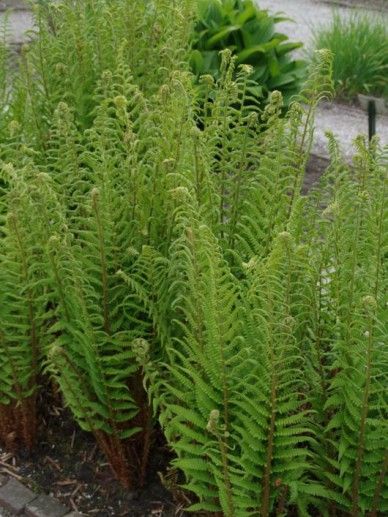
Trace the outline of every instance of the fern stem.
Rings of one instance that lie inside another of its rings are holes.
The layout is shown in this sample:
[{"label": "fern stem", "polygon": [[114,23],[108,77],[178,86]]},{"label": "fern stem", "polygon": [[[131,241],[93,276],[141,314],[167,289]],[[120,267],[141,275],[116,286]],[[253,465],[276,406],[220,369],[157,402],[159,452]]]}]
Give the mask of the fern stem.
[{"label": "fern stem", "polygon": [[203,174],[200,170],[199,161],[199,156],[197,142],[197,140],[194,136],[193,140],[194,154],[195,177],[195,186],[196,196],[198,203],[199,206],[203,205],[202,204],[202,190]]},{"label": "fern stem", "polygon": [[[234,508],[232,492],[232,486],[229,474],[229,465],[227,453],[227,443],[220,438],[220,446],[223,468],[224,481],[225,481],[229,512],[227,517],[234,517]],[[220,349],[221,355],[223,384],[222,388],[223,392],[223,412],[225,431],[225,435],[227,436],[229,425],[229,392],[227,384],[227,375],[225,361],[224,347],[222,341]]]},{"label": "fern stem", "polygon": [[271,485],[270,484],[270,477],[271,473],[274,444],[274,435],[275,429],[276,411],[277,383],[276,381],[277,377],[275,372],[273,372],[271,378],[271,398],[270,396],[271,413],[266,454],[266,460],[263,478],[263,490],[260,514],[263,517],[269,517]]},{"label": "fern stem", "polygon": [[34,99],[32,93],[32,85],[31,87],[32,81],[28,61],[25,55],[24,58],[25,71],[27,80],[27,93],[30,101],[30,105],[33,117],[40,140],[41,145],[44,150],[46,146],[43,131],[40,123],[39,122]]},{"label": "fern stem", "polygon": [[359,256],[359,239],[361,228],[361,217],[360,202],[358,201],[357,209],[356,222],[356,226],[354,238],[354,247],[352,255],[351,273],[350,284],[348,294],[348,308],[346,318],[346,336],[345,338],[349,343],[351,331],[351,320],[353,316],[354,305],[355,279],[356,269]]},{"label": "fern stem", "polygon": [[378,221],[378,234],[376,256],[377,265],[376,270],[376,275],[374,291],[374,295],[376,300],[378,300],[379,289],[380,285],[381,263],[381,256],[383,236],[383,226],[385,206],[386,206],[385,199],[385,194],[387,181],[384,181],[383,186],[381,197],[381,202]]},{"label": "fern stem", "polygon": [[[219,206],[220,214],[219,218],[220,226],[220,236],[222,240],[224,234],[223,227],[225,217],[226,195],[226,173],[225,152],[223,146],[222,149],[220,164],[221,176],[220,180],[221,184],[220,197],[220,208]],[[227,145],[228,138],[227,137],[227,126],[228,122],[227,111],[227,101],[224,105],[223,120],[223,124],[221,144],[222,146]]]},{"label": "fern stem", "polygon": [[[117,433],[117,429],[113,421],[109,421],[114,432],[112,437],[107,436],[94,426],[93,420],[85,409],[83,402],[79,400],[76,392],[73,388],[72,382],[68,382],[67,374],[62,374],[61,378],[74,399],[78,401],[78,408],[89,428],[95,437],[101,449],[106,455],[111,464],[112,469],[124,487],[130,488],[133,484],[133,480],[126,459],[123,447]],[[78,379],[83,390],[90,400],[94,400],[88,386],[84,379],[84,377],[72,360],[68,355],[65,350],[59,348],[58,352],[66,362],[70,369]],[[65,369],[60,368],[63,373]]]},{"label": "fern stem", "polygon": [[144,486],[146,479],[146,470],[148,462],[151,445],[151,440],[154,428],[153,427],[153,415],[143,385],[143,371],[139,370],[135,376],[130,381],[129,387],[133,395],[135,401],[140,410],[133,422],[135,426],[139,425],[142,429],[139,437],[140,441],[141,452],[139,464],[140,473],[139,476],[139,485],[140,487]]},{"label": "fern stem", "polygon": [[310,103],[304,126],[301,140],[299,148],[297,154],[297,161],[294,165],[294,180],[289,204],[288,208],[288,212],[286,220],[287,223],[290,219],[295,202],[297,188],[301,183],[302,176],[304,173],[302,166],[304,155],[304,150],[305,142],[307,137],[310,121],[314,113],[315,103]]},{"label": "fern stem", "polygon": [[318,294],[318,305],[316,315],[317,335],[315,341],[315,348],[317,355],[318,365],[322,394],[326,401],[327,395],[327,384],[323,364],[323,357],[321,344],[322,338],[322,327],[321,323],[322,305],[322,272],[322,267],[320,267]]},{"label": "fern stem", "polygon": [[[33,387],[36,385],[38,366],[39,351],[38,344],[35,314],[33,303],[33,296],[30,288],[27,290],[28,306],[28,315],[30,331],[30,342],[32,354],[32,373],[30,383]],[[14,233],[19,250],[22,268],[22,276],[24,285],[28,285],[28,270],[27,257],[19,230],[16,217],[11,217],[9,220]]]},{"label": "fern stem", "polygon": [[101,271],[102,293],[103,317],[104,324],[103,322],[104,331],[109,335],[111,332],[110,318],[109,301],[109,289],[108,280],[107,263],[105,249],[104,229],[103,228],[100,213],[100,209],[97,195],[93,195],[92,199],[93,207],[96,219],[98,240],[100,257]]},{"label": "fern stem", "polygon": [[[2,348],[10,365],[13,382],[12,388],[16,396],[16,406],[12,400],[7,406],[3,406],[2,414],[0,414],[0,425],[3,429],[1,437],[6,444],[9,435],[10,437],[14,431],[20,429],[16,441],[23,438],[25,447],[31,450],[34,444],[36,435],[36,418],[35,397],[33,397],[33,404],[32,408],[26,405],[26,400],[23,394],[22,386],[19,381],[19,377],[17,374],[17,368],[9,352],[8,347],[3,344]],[[0,340],[4,342],[4,336],[0,332]],[[15,414],[19,410],[19,415]]]},{"label": "fern stem", "polygon": [[263,487],[260,512],[261,517],[268,517],[270,509],[270,499],[271,489],[270,482],[274,443],[274,438],[276,414],[277,386],[277,378],[275,361],[274,346],[273,340],[274,330],[272,322],[274,321],[273,306],[273,302],[270,290],[270,286],[266,283],[268,302],[269,300],[270,328],[270,335],[269,352],[271,367],[271,383],[270,406],[271,410],[266,451],[266,455],[263,476]]},{"label": "fern stem", "polygon": [[68,323],[71,321],[70,314],[67,306],[64,287],[58,268],[58,264],[55,259],[54,250],[51,250],[48,255],[49,255],[49,261],[50,261],[55,280],[54,284],[58,294],[61,307],[63,308],[65,318]]},{"label": "fern stem", "polygon": [[235,517],[235,513],[233,499],[232,486],[229,474],[229,465],[227,453],[227,445],[220,435],[218,438],[221,455],[222,464],[223,470],[223,475],[225,484],[227,501],[228,503],[228,509],[226,517]]},{"label": "fern stem", "polygon": [[232,250],[234,248],[235,234],[239,211],[240,194],[241,190],[243,169],[245,164],[247,149],[248,138],[249,128],[247,127],[244,133],[243,145],[242,147],[240,165],[239,163],[238,171],[236,175],[236,188],[234,197],[233,202],[233,211],[231,223],[230,227],[229,240],[229,244]]}]

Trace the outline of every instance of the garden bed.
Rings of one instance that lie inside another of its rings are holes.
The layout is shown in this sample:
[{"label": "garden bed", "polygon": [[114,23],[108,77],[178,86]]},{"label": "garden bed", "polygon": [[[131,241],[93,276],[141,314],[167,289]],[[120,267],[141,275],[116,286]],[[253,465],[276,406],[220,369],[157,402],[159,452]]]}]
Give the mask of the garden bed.
[{"label": "garden bed", "polygon": [[38,494],[46,494],[52,496],[69,508],[83,514],[102,517],[130,515],[134,517],[182,515],[179,511],[179,505],[173,502],[169,493],[163,486],[159,474],[165,473],[169,458],[169,453],[160,436],[156,438],[156,442],[150,460],[150,468],[146,486],[140,490],[132,491],[124,490],[115,479],[110,468],[105,459],[97,448],[94,440],[88,433],[84,433],[74,424],[67,411],[60,408],[55,408],[49,416],[47,424],[39,433],[39,443],[32,455],[21,453],[17,455],[0,450],[0,474],[13,477],[18,480]]},{"label": "garden bed", "polygon": [[[31,454],[24,450],[15,454],[4,451],[0,446],[0,475],[13,478],[22,483],[38,495],[44,494],[53,497],[72,511],[87,515],[102,517],[119,516],[144,517],[165,517],[184,515],[179,510],[179,502],[174,502],[171,493],[163,486],[162,477],[166,474],[171,455],[160,432],[155,430],[146,483],[142,489],[129,491],[121,486],[115,478],[105,458],[97,446],[91,434],[82,431],[72,418],[68,410],[63,408],[60,402],[53,401],[49,404],[45,405],[50,409],[42,409],[44,416],[38,432],[38,443]],[[0,506],[0,517],[3,511]]]},{"label": "garden bed", "polygon": [[[315,106],[332,95],[332,52],[319,49],[296,102],[286,112],[279,88],[290,80],[274,82],[280,71],[271,60],[272,93],[263,112],[252,92],[252,65],[237,68],[232,46],[222,50],[219,78],[206,73],[202,78],[203,97],[198,95],[184,60],[192,47],[192,1],[118,2],[86,0],[50,7],[43,2],[36,17],[39,30],[24,53],[19,73],[3,76],[2,168],[0,182],[0,444],[1,502],[17,513],[3,494],[28,493],[28,501],[18,508],[28,516],[29,505],[47,494],[76,513],[101,516],[180,516],[188,506],[193,515],[240,517],[247,515],[375,515],[388,513],[386,443],[381,386],[388,383],[385,322],[386,256],[383,238],[388,223],[384,200],[385,154],[361,137],[355,144],[355,171],[345,164],[352,159],[328,133],[330,160],[311,154],[315,125],[322,132],[322,113],[327,113],[334,128],[333,105],[322,104],[314,127]],[[237,26],[231,25],[208,38],[214,44]],[[259,52],[256,44],[237,59]],[[250,2],[246,2],[255,20],[260,18]],[[358,130],[351,114],[346,127]],[[326,168],[319,189],[311,189]],[[328,12],[330,7],[306,2]]]}]

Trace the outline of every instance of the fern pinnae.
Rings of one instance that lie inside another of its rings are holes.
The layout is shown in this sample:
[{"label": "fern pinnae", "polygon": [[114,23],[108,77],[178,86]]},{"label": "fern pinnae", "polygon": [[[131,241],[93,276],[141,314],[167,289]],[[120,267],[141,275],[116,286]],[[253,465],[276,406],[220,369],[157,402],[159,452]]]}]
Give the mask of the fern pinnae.
[{"label": "fern pinnae", "polygon": [[[386,359],[379,343],[383,336],[380,325],[381,309],[370,319],[365,311],[364,302],[369,299],[373,306],[380,307],[382,296],[372,297],[375,290],[381,261],[380,232],[383,225],[379,217],[384,217],[381,208],[381,198],[377,195],[378,202],[372,204],[369,200],[372,190],[384,188],[376,174],[375,165],[364,158],[367,152],[361,144],[357,161],[357,174],[353,177],[347,170],[338,185],[331,211],[333,233],[329,238],[330,245],[333,245],[334,267],[326,284],[327,294],[337,300],[334,313],[336,332],[329,333],[329,341],[332,345],[330,362],[334,377],[329,380],[330,389],[325,411],[329,413],[335,408],[336,414],[330,415],[327,432],[328,455],[336,454],[338,459],[329,462],[335,469],[329,469],[327,475],[334,485],[342,486],[348,500],[343,506],[349,505],[354,515],[370,510],[372,503],[372,493],[377,490],[381,462],[376,464],[376,451],[380,450],[383,457],[386,446],[384,441],[375,442],[375,437],[382,433],[382,426],[374,419],[376,400],[380,400],[379,394],[381,382],[385,383],[384,366]],[[353,475],[348,474],[351,465],[354,470]],[[339,446],[335,445],[336,435],[339,440]],[[338,468],[339,476],[334,475]],[[349,345],[353,348],[350,354]]]},{"label": "fern pinnae", "polygon": [[[177,441],[174,447],[180,456],[176,462],[187,474],[188,484],[198,495],[202,501],[193,507],[208,507],[212,496],[215,504],[217,498],[226,515],[234,515],[234,506],[232,494],[232,483],[230,479],[230,453],[228,443],[229,411],[228,406],[230,394],[228,386],[229,380],[225,378],[226,358],[223,348],[232,346],[222,341],[231,339],[228,323],[218,320],[216,305],[216,290],[222,296],[231,296],[217,283],[221,280],[217,255],[212,265],[213,255],[216,245],[214,238],[206,227],[198,223],[195,216],[182,210],[180,217],[182,222],[182,233],[174,245],[175,249],[174,258],[180,266],[175,273],[178,280],[180,267],[186,262],[187,266],[181,270],[187,279],[181,284],[185,292],[193,292],[192,302],[186,305],[187,294],[178,298],[175,308],[179,320],[177,331],[183,336],[176,344],[183,352],[170,351],[176,358],[169,368],[170,372],[166,381],[166,386],[171,385],[170,397],[174,394],[179,398],[183,407],[191,407],[189,400],[193,398],[204,404],[201,410],[202,418],[195,419],[195,428]],[[185,411],[180,417],[177,404],[167,403],[162,422],[170,439],[174,440],[173,430],[175,425],[183,429]],[[206,422],[212,410],[217,408],[217,400],[220,413],[220,436],[207,443]],[[212,468],[206,476],[209,483],[206,490],[203,482],[205,474],[200,475],[201,482],[196,482],[192,474],[195,465],[202,470],[199,464],[199,458],[204,455],[210,465],[220,464],[221,468],[220,474]],[[189,373],[192,363],[197,364],[198,375],[189,382],[196,389],[180,393],[179,384],[183,377],[180,371]],[[172,284],[173,290],[179,293],[181,282]],[[199,448],[188,438],[197,436]],[[196,294],[193,290],[195,285],[201,286],[201,291]],[[211,241],[210,250],[206,250],[205,243],[208,247]],[[209,292],[208,297],[204,297],[205,292]],[[204,275],[209,275],[207,282]],[[206,314],[206,322],[202,319]],[[207,380],[211,381],[207,388]],[[208,494],[205,498],[205,490]]]},{"label": "fern pinnae", "polygon": [[[6,203],[10,206],[2,232],[2,243],[0,254],[3,272],[3,278],[1,295],[3,299],[2,330],[2,349],[8,363],[5,374],[6,385],[3,396],[8,397],[8,409],[10,422],[14,417],[20,421],[16,424],[15,437],[21,444],[31,449],[36,438],[37,413],[36,398],[41,370],[48,298],[47,293],[48,283],[46,278],[42,278],[42,271],[46,270],[42,248],[42,244],[47,227],[44,214],[46,207],[42,210],[41,204],[44,181],[41,174],[38,174],[31,163],[18,171],[9,164],[3,168],[4,178],[8,185]],[[13,410],[13,400],[17,400],[16,406]],[[9,373],[14,378],[6,380]],[[12,385],[16,393],[12,397]]]},{"label": "fern pinnae", "polygon": [[248,167],[248,134],[251,129],[254,128],[257,122],[257,115],[253,112],[248,116],[247,127],[245,130],[242,143],[241,156],[237,169],[233,183],[234,191],[232,194],[232,209],[230,227],[228,230],[229,236],[229,242],[228,244],[231,249],[234,249],[235,241],[235,236],[239,215],[241,208],[241,203],[243,180],[242,176]]},{"label": "fern pinnae", "polygon": [[304,148],[309,131],[311,136],[311,127],[315,111],[319,102],[325,99],[330,100],[333,94],[332,69],[332,65],[333,57],[330,51],[325,48],[316,52],[316,61],[312,66],[307,81],[298,97],[300,101],[306,103],[308,107],[299,148],[299,152],[303,153]]},{"label": "fern pinnae", "polygon": [[[370,412],[370,402],[372,377],[373,355],[376,337],[375,332],[377,310],[380,297],[381,260],[382,235],[384,219],[384,198],[378,198],[379,205],[374,208],[377,216],[376,233],[373,237],[375,242],[374,255],[376,263],[376,267],[373,272],[375,278],[370,284],[376,296],[367,296],[363,297],[363,302],[365,314],[365,324],[366,328],[365,333],[367,337],[366,368],[362,402],[360,414],[360,424],[357,447],[354,477],[352,487],[352,504],[351,513],[355,516],[359,514],[359,497],[362,466],[364,459],[366,444],[366,430],[368,413]],[[366,184],[367,179],[362,172],[363,168],[366,174],[380,173],[372,157],[375,153],[372,153],[371,162],[361,166],[361,188],[363,192],[367,189]],[[370,155],[363,151],[361,143],[360,160],[363,156],[367,159]],[[385,192],[386,178],[383,177],[382,191]],[[376,484],[375,495],[379,492],[379,483]],[[381,470],[384,472],[384,465]],[[373,172],[369,172],[370,167]]]},{"label": "fern pinnae", "polygon": [[[64,335],[61,340],[66,349],[67,364],[71,371],[64,369],[56,374],[59,381],[66,390],[70,389],[67,399],[73,411],[81,422],[86,414],[87,418],[83,425],[88,427],[91,422],[92,428],[87,430],[94,432],[103,445],[103,449],[110,460],[113,468],[121,482],[126,486],[132,485],[134,481],[131,471],[128,465],[124,445],[121,437],[129,433],[119,428],[122,422],[134,417],[138,412],[121,377],[128,375],[128,368],[120,375],[115,383],[111,384],[109,370],[105,364],[113,350],[119,354],[119,344],[117,333],[115,339],[115,347],[108,336],[99,332],[93,326],[93,321],[88,313],[88,298],[83,299],[82,295],[85,288],[81,282],[78,288],[80,295],[76,295],[74,289],[75,285],[68,285],[64,293],[65,299],[72,300],[69,311],[72,316],[66,328],[68,336]],[[79,330],[75,328],[72,315],[74,310],[78,310],[82,315],[82,319],[78,320]],[[121,351],[128,361],[133,357],[131,353]],[[77,344],[77,350],[70,346],[69,340],[75,340]],[[117,410],[120,399],[125,404],[125,408],[121,407],[121,413]],[[116,372],[113,366],[114,355],[112,354],[111,364],[114,371],[110,373],[113,378]],[[137,366],[130,366],[130,374],[135,372]],[[133,428],[129,434],[135,434],[139,429]],[[115,390],[120,391],[121,397],[116,394]],[[71,253],[69,259],[73,261]],[[69,281],[74,284],[74,279]],[[125,416],[122,421],[121,415]]]},{"label": "fern pinnae", "polygon": [[91,192],[92,202],[92,206],[96,220],[99,253],[100,255],[101,275],[102,295],[103,323],[104,331],[109,335],[111,330],[109,308],[109,292],[107,266],[107,258],[105,253],[104,238],[104,231],[100,215],[99,196],[99,192],[96,188]]},{"label": "fern pinnae", "polygon": [[370,517],[377,517],[381,503],[381,499],[384,486],[388,472],[388,447],[385,452],[381,470],[378,477],[378,481],[373,495],[373,499],[372,508],[370,513]]},{"label": "fern pinnae", "polygon": [[[260,404],[264,410],[260,425],[256,424],[256,431],[253,419],[248,429],[261,445],[260,452],[251,459],[244,440],[243,462],[254,461],[257,471],[256,475],[261,488],[257,505],[260,514],[268,515],[275,504],[283,505],[289,502],[288,489],[292,486],[299,486],[307,472],[306,451],[297,447],[307,442],[314,431],[305,412],[302,408],[304,399],[301,386],[293,380],[297,375],[300,380],[300,374],[292,373],[300,358],[297,343],[294,336],[296,321],[289,312],[291,305],[291,295],[295,287],[291,276],[296,266],[291,235],[284,233],[277,238],[273,250],[264,264],[253,260],[248,266],[248,279],[253,275],[248,292],[248,306],[256,323],[255,329],[262,327],[262,332],[256,336],[252,336],[252,346],[257,347],[257,372],[252,383],[252,396],[259,397],[261,391]],[[284,462],[287,457],[293,457],[294,471]],[[259,402],[255,407],[259,408]],[[298,503],[302,500],[300,496]]]}]

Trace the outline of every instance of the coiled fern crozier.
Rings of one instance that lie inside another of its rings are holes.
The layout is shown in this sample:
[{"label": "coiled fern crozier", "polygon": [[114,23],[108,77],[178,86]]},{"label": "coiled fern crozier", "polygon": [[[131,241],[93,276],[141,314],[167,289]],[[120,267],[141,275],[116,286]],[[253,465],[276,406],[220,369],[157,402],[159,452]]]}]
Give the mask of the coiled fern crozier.
[{"label": "coiled fern crozier", "polygon": [[378,515],[388,512],[387,451],[387,208],[386,203],[387,153],[376,140],[368,144],[357,138],[353,164],[345,162],[335,138],[328,133],[330,164],[318,185],[305,195],[301,194],[313,136],[315,108],[331,91],[331,54],[319,51],[308,81],[285,114],[280,92],[272,92],[263,111],[249,98],[251,67],[238,67],[228,51],[222,52],[220,80],[202,76],[206,97],[198,101],[185,58],[189,47],[192,2],[87,0],[77,3],[67,0],[58,4],[41,2],[36,14],[38,32],[28,48],[23,49],[15,79],[5,78],[0,133],[0,439],[2,446],[32,448],[37,438],[39,387],[55,384],[80,427],[92,433],[122,485],[132,488],[145,483],[155,427],[160,424],[174,458],[171,464],[191,511],[225,517],[284,515]]}]

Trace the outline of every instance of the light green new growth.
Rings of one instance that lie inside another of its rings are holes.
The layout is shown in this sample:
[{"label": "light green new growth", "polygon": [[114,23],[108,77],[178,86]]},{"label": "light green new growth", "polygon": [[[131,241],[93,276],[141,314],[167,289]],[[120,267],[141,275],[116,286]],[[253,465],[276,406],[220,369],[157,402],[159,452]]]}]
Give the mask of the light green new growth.
[{"label": "light green new growth", "polygon": [[317,186],[302,196],[303,181],[312,143],[315,111],[319,101],[332,95],[332,55],[320,50],[305,87],[284,116],[280,92],[273,92],[264,111],[247,101],[251,69],[236,64],[229,51],[223,51],[220,79],[201,78],[207,93],[205,104],[197,102],[186,60],[192,13],[191,1],[86,0],[77,3],[67,0],[58,4],[42,2],[37,12],[38,34],[28,49],[24,48],[11,95],[2,104],[0,200],[0,441],[8,447],[33,446],[39,414],[38,394],[55,386],[81,428],[92,433],[122,484],[132,489],[145,483],[154,430],[160,423],[191,512],[239,517],[299,514],[374,516],[388,512],[387,351],[387,149],[357,138],[353,164],[345,163],[334,137],[328,134],[331,163]]}]

